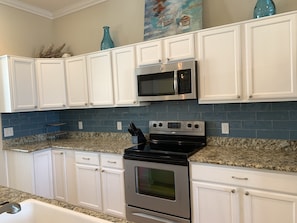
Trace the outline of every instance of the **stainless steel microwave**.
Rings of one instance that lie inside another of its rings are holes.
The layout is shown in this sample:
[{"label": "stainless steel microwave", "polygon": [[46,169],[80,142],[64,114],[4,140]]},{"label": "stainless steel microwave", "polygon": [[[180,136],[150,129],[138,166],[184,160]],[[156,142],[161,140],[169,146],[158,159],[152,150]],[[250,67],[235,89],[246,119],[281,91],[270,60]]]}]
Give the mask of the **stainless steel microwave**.
[{"label": "stainless steel microwave", "polygon": [[136,69],[137,80],[138,90],[138,101],[155,101],[170,100],[174,100],[197,99],[197,91],[196,87],[197,83],[197,62],[193,60],[189,61],[178,62],[167,64],[161,64],[149,66],[141,67]]}]

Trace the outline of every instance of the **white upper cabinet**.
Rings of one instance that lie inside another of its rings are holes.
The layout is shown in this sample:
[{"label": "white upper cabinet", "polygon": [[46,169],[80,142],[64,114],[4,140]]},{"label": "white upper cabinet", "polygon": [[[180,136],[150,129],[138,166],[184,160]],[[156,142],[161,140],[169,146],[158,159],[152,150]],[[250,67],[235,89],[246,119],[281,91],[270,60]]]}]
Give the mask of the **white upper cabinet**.
[{"label": "white upper cabinet", "polygon": [[137,62],[138,66],[145,65],[161,63],[162,61],[162,41],[160,40],[153,40],[155,41],[146,42],[136,45],[137,57]]},{"label": "white upper cabinet", "polygon": [[182,35],[171,37],[141,43],[136,45],[137,57],[137,65],[139,66],[153,64],[162,63],[167,63],[180,60],[187,59],[195,59],[195,54],[194,45],[195,43],[194,38],[194,34],[185,34],[187,35]]},{"label": "white upper cabinet", "polygon": [[199,103],[217,103],[267,101],[285,101],[297,99],[296,79],[296,56],[297,52],[296,45],[296,31],[297,27],[296,20],[296,14],[291,14],[287,15],[280,15],[253,20],[241,24],[212,29],[198,32],[197,37],[198,41],[197,54],[197,58],[199,65]]},{"label": "white upper cabinet", "polygon": [[113,66],[113,70],[115,94],[115,104],[119,106],[125,106],[138,105],[137,98],[137,87],[135,71],[136,66],[135,51],[134,46],[128,46],[130,47],[125,47],[112,50]]},{"label": "white upper cabinet", "polygon": [[36,81],[34,59],[30,58],[10,56],[2,56],[0,59],[0,88],[2,89],[0,92],[0,111],[3,112],[26,111],[33,111],[37,109],[38,102],[36,90]]},{"label": "white upper cabinet", "polygon": [[297,25],[296,22],[296,14],[292,14],[253,22],[249,22],[245,24],[245,34],[246,40],[245,44],[246,52],[246,64],[247,86],[247,97],[252,101],[288,100],[297,97],[296,80],[296,55],[297,51],[296,46],[297,41],[296,34]]},{"label": "white upper cabinet", "polygon": [[87,62],[88,84],[89,94],[90,106],[95,107],[109,107],[114,105],[114,98],[113,75],[112,71],[111,52],[109,51],[105,51],[103,52],[98,52],[87,56]]},{"label": "white upper cabinet", "polygon": [[86,61],[85,56],[76,56],[78,57],[73,57],[65,59],[66,80],[67,86],[67,90],[68,106],[71,107],[78,107],[82,108],[87,107],[89,103],[88,100],[88,91],[87,74]]},{"label": "white upper cabinet", "polygon": [[188,34],[186,35],[178,36],[176,37],[166,38],[165,37],[164,42],[165,60],[168,62],[176,61],[186,59],[193,59],[195,58],[194,35],[192,34]]},{"label": "white upper cabinet", "polygon": [[240,25],[233,26],[217,29],[213,29],[206,31],[202,31],[197,34],[197,55],[199,66],[199,103],[207,102],[232,101],[237,101],[241,100],[242,89],[241,78],[242,74],[241,63],[241,48]]},{"label": "white upper cabinet", "polygon": [[66,89],[64,65],[64,59],[36,59],[36,71],[38,84],[39,96],[39,105],[40,109],[62,109],[66,108]]}]

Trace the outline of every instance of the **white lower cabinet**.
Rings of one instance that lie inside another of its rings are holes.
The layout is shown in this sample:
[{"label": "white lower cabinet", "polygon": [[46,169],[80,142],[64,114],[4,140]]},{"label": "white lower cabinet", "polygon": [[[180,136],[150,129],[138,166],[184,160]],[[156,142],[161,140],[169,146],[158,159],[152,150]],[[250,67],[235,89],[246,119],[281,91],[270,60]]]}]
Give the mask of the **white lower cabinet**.
[{"label": "white lower cabinet", "polygon": [[297,175],[288,174],[270,171],[266,171],[250,170],[242,168],[235,168],[216,165],[208,165],[192,163],[190,167],[192,185],[192,222],[197,223],[262,223],[266,222],[273,223],[297,223],[297,189],[295,185],[297,184]]},{"label": "white lower cabinet", "polygon": [[52,199],[54,197],[53,194],[53,186],[52,165],[52,160],[51,151],[49,148],[48,150],[44,150],[36,152],[33,153],[34,165],[35,188],[35,193],[36,195]]},{"label": "white lower cabinet", "polygon": [[81,152],[75,152],[76,168],[77,185],[78,199],[78,205],[98,211],[102,211],[102,205],[101,184],[100,166],[99,157],[99,153]]},{"label": "white lower cabinet", "polygon": [[125,218],[125,200],[124,181],[124,177],[123,160],[121,155],[113,154],[101,154],[102,176],[102,187],[103,205],[103,209],[104,213],[112,215],[121,218]]},{"label": "white lower cabinet", "polygon": [[53,179],[54,191],[54,198],[58,200],[64,201],[75,205],[77,204],[77,196],[76,183],[75,164],[75,160],[74,151],[69,150],[55,149],[53,151],[52,149],[53,169],[53,175],[54,181]]}]

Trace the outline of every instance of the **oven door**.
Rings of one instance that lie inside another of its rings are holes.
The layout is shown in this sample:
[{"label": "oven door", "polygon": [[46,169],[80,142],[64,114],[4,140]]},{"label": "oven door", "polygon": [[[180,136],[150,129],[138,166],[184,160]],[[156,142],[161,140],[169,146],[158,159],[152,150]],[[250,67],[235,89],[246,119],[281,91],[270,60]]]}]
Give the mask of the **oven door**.
[{"label": "oven door", "polygon": [[125,185],[126,201],[127,205],[148,210],[188,219],[190,218],[190,202],[189,185],[188,166],[183,166],[168,164],[150,162],[125,159]]}]

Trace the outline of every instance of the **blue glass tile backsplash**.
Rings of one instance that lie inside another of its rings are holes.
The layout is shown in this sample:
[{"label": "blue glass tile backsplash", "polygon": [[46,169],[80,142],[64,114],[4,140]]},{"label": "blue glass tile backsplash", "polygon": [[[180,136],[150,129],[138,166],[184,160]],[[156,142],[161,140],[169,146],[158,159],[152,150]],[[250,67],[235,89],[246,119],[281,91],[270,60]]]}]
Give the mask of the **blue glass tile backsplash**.
[{"label": "blue glass tile backsplash", "polygon": [[[14,134],[13,138],[45,133],[53,130],[46,128],[47,123],[64,122],[68,123],[63,127],[63,130],[78,131],[78,126],[78,121],[83,121],[83,130],[79,131],[96,132],[127,132],[128,125],[131,121],[135,122],[136,126],[142,129],[144,133],[148,133],[148,120],[203,120],[207,123],[206,127],[208,136],[219,136],[249,138],[280,139],[297,140],[297,102],[258,103],[236,104],[221,104],[199,105],[196,100],[189,100],[187,101],[179,101],[153,102],[150,106],[140,107],[116,108],[82,109],[55,111],[28,112],[8,114],[2,114],[2,123],[3,127],[14,127]],[[221,122],[228,122],[230,127],[230,135],[221,135]],[[116,121],[122,121],[123,131],[118,131],[116,128]]]}]

